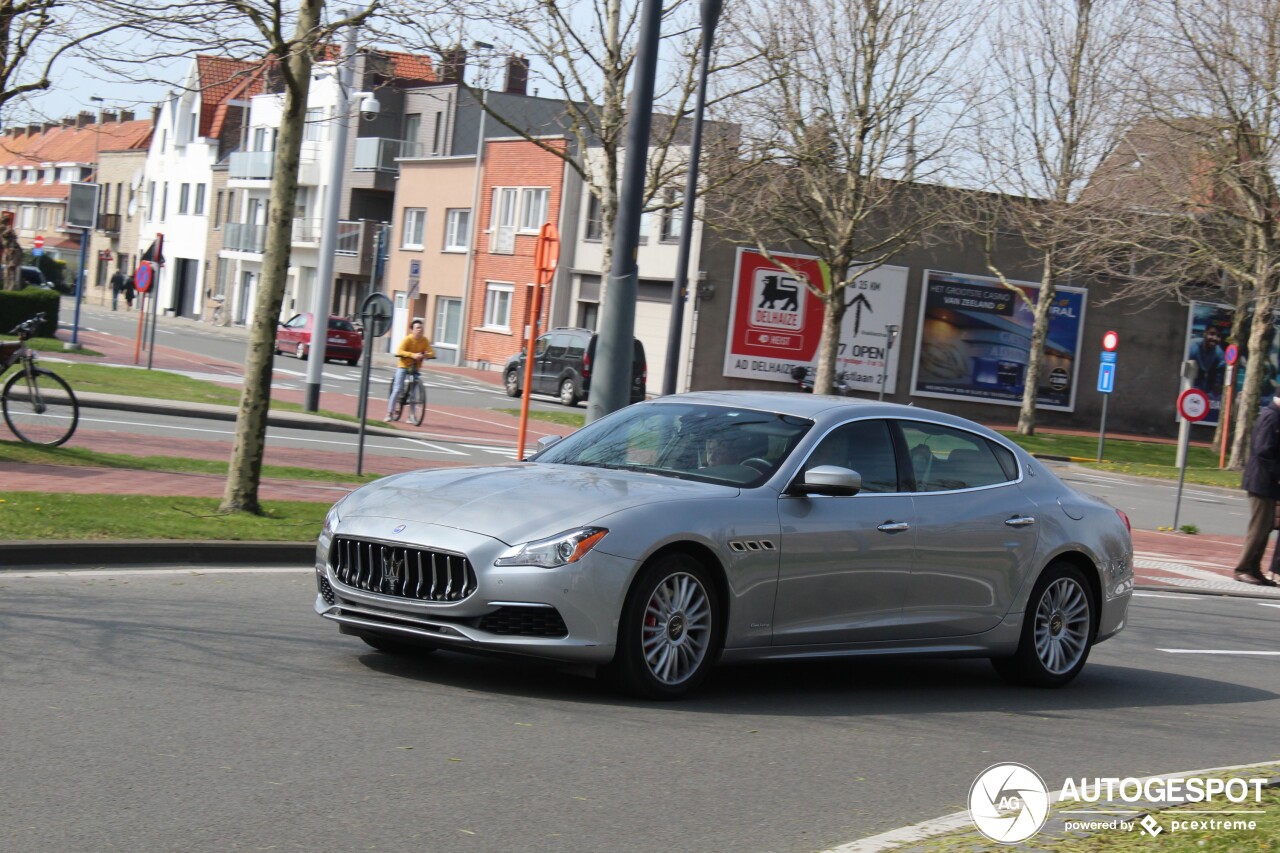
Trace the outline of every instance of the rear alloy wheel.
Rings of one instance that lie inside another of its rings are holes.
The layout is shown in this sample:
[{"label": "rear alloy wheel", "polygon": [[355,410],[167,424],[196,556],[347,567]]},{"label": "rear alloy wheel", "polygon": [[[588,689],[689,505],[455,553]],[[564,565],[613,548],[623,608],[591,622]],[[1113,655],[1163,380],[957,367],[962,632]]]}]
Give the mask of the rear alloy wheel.
[{"label": "rear alloy wheel", "polygon": [[682,697],[702,681],[718,657],[722,643],[718,591],[707,568],[686,553],[670,553],[643,567],[630,589],[621,615],[617,651],[606,672],[622,690],[646,699],[673,699]]},{"label": "rear alloy wheel", "polygon": [[521,390],[517,371],[513,369],[506,372],[504,379],[504,387],[507,395],[511,397],[516,397],[520,396]]},{"label": "rear alloy wheel", "polygon": [[307,360],[307,345],[301,342],[296,345],[296,349],[295,353],[297,358],[300,360]]},{"label": "rear alloy wheel", "polygon": [[1006,658],[993,658],[992,663],[1002,677],[1013,683],[1041,687],[1060,687],[1072,681],[1085,666],[1096,632],[1094,606],[1088,586],[1080,569],[1069,563],[1054,563],[1049,566],[1037,581],[1028,604],[1018,648],[1014,655]]},{"label": "rear alloy wheel", "polygon": [[424,656],[432,653],[437,650],[435,646],[427,644],[419,644],[380,634],[361,634],[360,638],[369,646],[383,653],[410,656]]},{"label": "rear alloy wheel", "polygon": [[559,397],[561,403],[566,406],[576,406],[578,402],[578,398],[572,378],[564,378],[560,384]]}]

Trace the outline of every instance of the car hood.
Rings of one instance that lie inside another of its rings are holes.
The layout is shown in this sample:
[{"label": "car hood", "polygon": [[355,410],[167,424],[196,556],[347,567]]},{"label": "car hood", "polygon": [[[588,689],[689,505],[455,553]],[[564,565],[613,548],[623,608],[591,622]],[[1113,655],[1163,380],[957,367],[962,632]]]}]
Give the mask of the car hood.
[{"label": "car hood", "polygon": [[687,481],[652,474],[553,464],[517,463],[513,465],[426,470],[391,476],[353,492],[340,503],[340,518],[373,517],[424,522],[489,536],[511,546],[597,521],[625,509],[647,503],[733,497],[740,491],[735,487]]}]

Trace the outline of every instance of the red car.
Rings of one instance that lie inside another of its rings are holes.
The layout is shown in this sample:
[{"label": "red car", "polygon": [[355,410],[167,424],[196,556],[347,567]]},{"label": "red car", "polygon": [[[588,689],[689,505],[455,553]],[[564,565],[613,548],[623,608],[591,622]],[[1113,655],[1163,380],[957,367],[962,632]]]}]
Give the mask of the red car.
[{"label": "red car", "polygon": [[[326,360],[344,360],[352,366],[358,365],[363,349],[363,337],[350,320],[332,314],[329,318],[326,348]],[[286,322],[280,324],[276,332],[275,354],[291,353],[300,359],[307,359],[310,346],[313,314],[309,313],[299,313]]]}]

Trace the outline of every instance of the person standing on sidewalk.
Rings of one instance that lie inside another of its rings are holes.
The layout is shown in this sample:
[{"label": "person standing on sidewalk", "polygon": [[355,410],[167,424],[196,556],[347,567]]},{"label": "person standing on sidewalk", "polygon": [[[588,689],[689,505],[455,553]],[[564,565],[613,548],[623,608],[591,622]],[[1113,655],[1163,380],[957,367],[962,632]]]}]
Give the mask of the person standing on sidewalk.
[{"label": "person standing on sidewalk", "polygon": [[121,270],[117,269],[111,278],[110,283],[112,299],[112,311],[118,310],[118,302],[121,294],[125,289],[125,278]]},{"label": "person standing on sidewalk", "polygon": [[1275,582],[1265,577],[1261,570],[1261,561],[1271,532],[1276,526],[1276,502],[1280,495],[1280,397],[1273,397],[1255,421],[1251,441],[1251,450],[1243,475],[1242,486],[1248,494],[1250,517],[1242,554],[1234,572],[1235,581],[1262,586],[1276,586]]},{"label": "person standing on sidewalk", "polygon": [[386,422],[399,420],[401,405],[400,397],[403,391],[406,378],[409,372],[419,368],[423,360],[436,358],[432,345],[424,333],[424,321],[420,318],[415,318],[410,325],[410,334],[404,338],[395,353],[398,359],[398,365],[395,371],[388,403]]},{"label": "person standing on sidewalk", "polygon": [[124,294],[128,310],[132,311],[136,291],[134,275],[129,275],[124,284]]}]

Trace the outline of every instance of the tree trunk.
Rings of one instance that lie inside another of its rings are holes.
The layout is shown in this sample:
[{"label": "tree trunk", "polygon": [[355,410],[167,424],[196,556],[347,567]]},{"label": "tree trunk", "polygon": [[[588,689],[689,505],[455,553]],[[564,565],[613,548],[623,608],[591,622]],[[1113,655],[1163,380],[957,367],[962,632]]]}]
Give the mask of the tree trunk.
[{"label": "tree trunk", "polygon": [[1235,426],[1228,468],[1242,470],[1248,457],[1252,429],[1262,403],[1262,390],[1266,375],[1267,353],[1266,344],[1270,331],[1268,327],[1274,322],[1273,314],[1277,303],[1277,294],[1268,277],[1265,284],[1266,292],[1259,295],[1254,307],[1254,313],[1249,327],[1248,346],[1249,357],[1245,367],[1244,381],[1237,404],[1235,415]]},{"label": "tree trunk", "polygon": [[1043,258],[1041,284],[1035,306],[1034,317],[1027,368],[1024,380],[1024,390],[1016,432],[1021,435],[1033,435],[1035,431],[1036,403],[1043,365],[1043,357],[1052,305],[1056,295],[1056,249],[1051,247],[1045,253]]},{"label": "tree trunk", "polygon": [[817,356],[817,365],[814,379],[813,394],[829,394],[833,392],[837,373],[836,365],[842,320],[845,312],[844,294],[842,289],[833,289],[824,296],[824,307],[821,333]]},{"label": "tree trunk", "polygon": [[261,513],[258,492],[264,453],[276,329],[287,281],[292,235],[292,218],[295,205],[300,154],[311,75],[313,34],[319,24],[324,0],[301,0],[296,31],[297,48],[281,62],[285,66],[286,92],[274,161],[261,285],[258,290],[246,354],[243,391],[239,409],[235,438],[221,511]]}]

